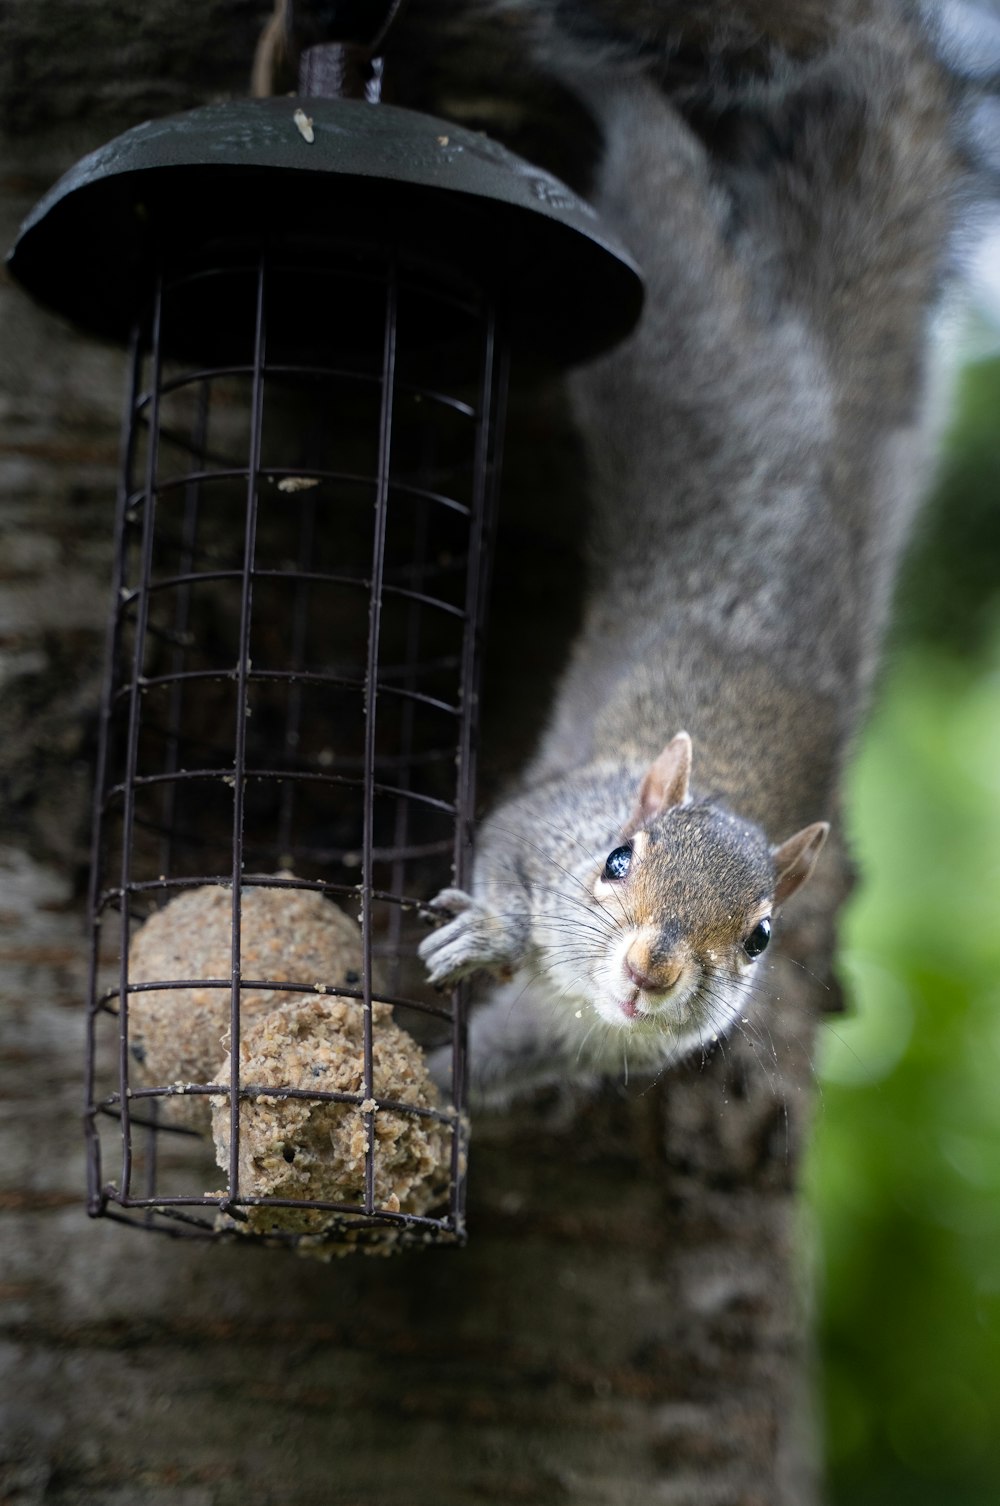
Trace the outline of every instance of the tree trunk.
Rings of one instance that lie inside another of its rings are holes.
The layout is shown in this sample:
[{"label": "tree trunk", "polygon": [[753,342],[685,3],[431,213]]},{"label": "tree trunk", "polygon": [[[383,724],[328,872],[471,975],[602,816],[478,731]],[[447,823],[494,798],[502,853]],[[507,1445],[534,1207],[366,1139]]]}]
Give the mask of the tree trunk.
[{"label": "tree trunk", "polygon": [[[796,1176],[811,1104],[810,1053],[817,989],[806,972],[779,958],[761,1003],[762,1046],[737,1035],[708,1061],[586,1101],[550,1100],[473,1126],[468,1248],[318,1264],[276,1252],[178,1242],[86,1219],[80,1118],[86,952],[83,918],[93,744],[108,584],[123,361],[34,307],[8,280],[0,284],[0,463],[4,541],[0,549],[0,767],[6,810],[0,877],[2,1004],[4,1396],[0,1454],[0,1502],[230,1506],[377,1502],[379,1506],[660,1502],[680,1506],[808,1506],[814,1495],[802,1374],[805,1310],[796,1244]],[[3,243],[48,184],[84,152],[136,120],[245,90],[254,41],[269,7],[249,0],[151,0],[139,9],[89,0],[8,0],[2,28]],[[532,390],[513,404],[484,772],[494,783],[526,750],[574,620],[575,602],[552,603],[545,567],[570,552],[576,455],[556,396]],[[802,913],[795,956],[825,976],[834,881]],[[502,584],[527,557],[537,606],[531,643]]]}]

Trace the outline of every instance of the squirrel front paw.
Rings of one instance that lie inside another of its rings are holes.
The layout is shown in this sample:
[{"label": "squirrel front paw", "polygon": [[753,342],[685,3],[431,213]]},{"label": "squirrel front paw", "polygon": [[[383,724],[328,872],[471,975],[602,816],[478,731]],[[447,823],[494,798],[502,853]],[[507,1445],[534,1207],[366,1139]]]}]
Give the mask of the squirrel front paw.
[{"label": "squirrel front paw", "polygon": [[462,890],[450,888],[441,891],[427,907],[430,912],[441,915],[445,921],[420,944],[418,952],[427,969],[430,982],[437,984],[454,982],[478,970],[485,970],[502,977],[511,975],[514,960],[511,935],[503,920],[485,905]]}]

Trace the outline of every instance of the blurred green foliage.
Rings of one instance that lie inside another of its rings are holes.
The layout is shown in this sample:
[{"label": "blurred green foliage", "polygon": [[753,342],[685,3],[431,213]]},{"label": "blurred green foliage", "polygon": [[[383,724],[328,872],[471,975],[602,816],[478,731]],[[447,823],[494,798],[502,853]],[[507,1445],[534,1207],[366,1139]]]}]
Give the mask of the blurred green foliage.
[{"label": "blurred green foliage", "polygon": [[946,449],[940,482],[904,575],[899,622],[877,708],[849,782],[850,827],[864,882],[846,920],[842,963],[855,1011],[823,1028],[820,1058],[821,1106],[807,1178],[818,1233],[819,1321],[830,1506],[995,1506],[1000,1500],[1000,360],[969,367],[963,380],[958,420]]},{"label": "blurred green foliage", "polygon": [[976,361],[965,368],[956,391],[955,417],[942,451],[934,494],[918,519],[914,539],[903,572],[896,605],[896,640],[944,645],[957,653],[983,653],[1000,607],[1000,359]]}]

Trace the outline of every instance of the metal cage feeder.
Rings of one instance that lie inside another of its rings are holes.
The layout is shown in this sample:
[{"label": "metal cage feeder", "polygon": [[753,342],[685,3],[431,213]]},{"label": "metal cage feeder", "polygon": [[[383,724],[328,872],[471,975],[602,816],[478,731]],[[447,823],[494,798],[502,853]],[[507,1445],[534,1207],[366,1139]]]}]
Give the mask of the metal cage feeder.
[{"label": "metal cage feeder", "polygon": [[[419,905],[447,882],[467,883],[475,792],[477,696],[510,350],[562,364],[606,349],[635,323],[642,291],[633,265],[569,189],[480,135],[411,111],[334,99],[281,99],[218,104],[133,129],[72,168],[26,221],[9,263],[29,292],[94,333],[127,341],[131,352],[116,519],[116,556],[98,760],[90,914],[94,935],[86,1070],[90,1211],[177,1235],[212,1238],[240,1232],[277,1242],[457,1241],[465,1237],[464,986],[445,997],[426,990],[415,958]],[[347,1196],[247,1185],[247,1104],[272,1114],[293,1102],[351,1118],[364,1170]],[[254,1079],[240,1053],[255,1027],[248,1000],[298,1006],[318,997],[346,1002],[355,1019],[360,1082]],[[249,946],[251,891],[331,900],[360,922],[356,964],[314,976]],[[384,1002],[418,1042],[451,1051],[451,1103],[389,1094],[377,1079]],[[189,894],[198,912],[223,911],[224,957],[193,964],[180,941],[152,977],[132,961],[138,924]],[[413,1123],[444,1138],[444,1172],[427,1207],[388,1193],[379,1169],[387,1113],[404,1139]],[[216,1023],[217,1061],[192,1077],[145,1062],[151,998],[174,1009],[182,1035],[198,1009]],[[219,1168],[180,1110],[209,1100],[229,1142]]]}]

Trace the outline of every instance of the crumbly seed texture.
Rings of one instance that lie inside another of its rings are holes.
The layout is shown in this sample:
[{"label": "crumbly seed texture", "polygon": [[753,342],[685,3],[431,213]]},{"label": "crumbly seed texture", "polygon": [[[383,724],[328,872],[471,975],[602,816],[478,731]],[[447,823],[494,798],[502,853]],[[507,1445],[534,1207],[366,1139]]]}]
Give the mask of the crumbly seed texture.
[{"label": "crumbly seed texture", "polygon": [[[243,977],[309,985],[331,991],[347,985],[347,973],[362,973],[362,938],[354,921],[316,891],[252,886],[243,889],[241,905],[241,969]],[[230,989],[168,987],[129,995],[130,1074],[137,1087],[216,1083],[230,1023]],[[150,917],[132,939],[129,957],[130,983],[228,978],[231,972],[232,890],[213,885],[183,892]],[[206,1094],[179,1095],[162,1101],[163,1119],[209,1133],[210,1110]],[[299,996],[283,990],[242,988],[240,1003],[242,1030],[279,1004]]]},{"label": "crumbly seed texture", "polygon": [[[240,1102],[239,1190],[243,1195],[363,1204],[368,1143],[365,1110],[375,1115],[375,1206],[389,1213],[426,1213],[446,1200],[450,1178],[451,1127],[439,1120],[382,1108],[381,1099],[437,1110],[441,1104],[418,1043],[394,1022],[390,1005],[372,1005],[373,1081],[366,1099],[364,1077],[364,1010],[360,1001],[335,997],[338,988],[355,990],[363,968],[361,933],[356,922],[315,891],[251,885],[243,890],[241,906],[241,969],[244,977],[308,985],[310,993],[243,987],[240,1002],[240,1076],[242,1086],[358,1094],[358,1104],[272,1096],[251,1097]],[[226,1083],[229,1079],[230,992],[227,988],[169,986],[172,980],[226,978],[231,969],[232,891],[215,884],[183,892],[150,917],[132,939],[129,960],[130,982],[163,982],[168,986],[129,995],[132,1080],[143,1086]],[[398,1238],[397,1227],[342,1235],[333,1244],[324,1236],[341,1219],[327,1210],[251,1206],[246,1223],[220,1215],[220,1223],[239,1232],[300,1234],[299,1251],[325,1259],[353,1247],[384,1254]],[[160,1101],[163,1119],[214,1133],[217,1161],[229,1169],[230,1109],[227,1095],[181,1094]]]},{"label": "crumbly seed texture", "polygon": [[[381,1107],[383,1098],[432,1110],[440,1107],[439,1095],[427,1072],[423,1052],[410,1035],[393,1021],[389,1005],[372,1004],[372,1097],[364,1097],[364,1009],[355,1001],[315,997],[289,1000],[250,1025],[241,1036],[239,1056],[241,1088],[299,1088],[307,1092],[339,1092],[359,1095],[358,1104],[264,1095],[240,1099],[239,1194],[355,1204],[364,1204],[368,1147],[366,1108],[374,1117],[374,1195],[376,1208],[389,1212],[425,1214],[447,1198],[450,1171],[451,1127],[440,1120]],[[226,1220],[226,1227],[251,1233],[293,1232],[315,1237],[343,1223],[343,1216],[323,1209],[249,1206],[247,1222]],[[211,1097],[217,1161],[224,1170],[229,1168],[230,1107],[228,1094]],[[301,1253],[329,1254],[331,1246],[304,1240]],[[216,1068],[215,1079],[225,1081],[230,1074],[230,1056]],[[396,1238],[397,1230],[387,1225],[382,1246]]]}]

